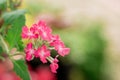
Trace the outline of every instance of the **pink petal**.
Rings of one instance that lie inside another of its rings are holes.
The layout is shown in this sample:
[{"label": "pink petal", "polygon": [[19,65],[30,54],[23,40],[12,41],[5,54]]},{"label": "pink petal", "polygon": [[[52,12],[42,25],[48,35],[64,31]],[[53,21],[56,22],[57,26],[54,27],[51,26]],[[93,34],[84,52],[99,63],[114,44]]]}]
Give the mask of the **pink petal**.
[{"label": "pink petal", "polygon": [[32,48],[32,43],[28,43],[25,49],[25,52],[27,52],[31,50]]},{"label": "pink petal", "polygon": [[50,36],[53,35],[51,33],[52,31],[50,27],[46,26],[45,22],[43,21],[39,21],[38,24],[38,28],[40,37],[44,40],[50,41],[48,40],[50,40]]},{"label": "pink petal", "polygon": [[50,57],[50,52],[44,44],[42,47],[38,48],[35,54],[36,57],[40,57],[40,60],[44,63],[48,62],[47,61],[46,59],[49,55]]},{"label": "pink petal", "polygon": [[50,46],[54,46],[55,48],[55,50],[57,50],[65,47],[64,43],[61,41],[57,40],[52,42],[51,41]]},{"label": "pink petal", "polygon": [[32,58],[32,57],[36,50],[32,48],[34,47],[33,46],[32,43],[28,43],[25,49],[26,56],[26,60],[30,61]]},{"label": "pink petal", "polygon": [[30,30],[30,31],[34,32],[38,31],[37,30],[38,25],[37,24],[33,24]]},{"label": "pink petal", "polygon": [[[21,34],[22,38],[26,39],[27,38],[31,39],[34,38],[38,38],[38,35],[37,37],[35,31],[36,31],[33,25],[30,29],[26,26],[25,25],[22,29],[22,36]],[[34,25],[35,25],[35,24],[34,23]]]},{"label": "pink petal", "polygon": [[27,34],[29,31],[30,30],[26,27],[28,26],[24,26],[22,29],[22,36],[21,34],[22,38],[26,39],[27,38],[28,38]]},{"label": "pink petal", "polygon": [[33,43],[28,43],[27,46],[28,49],[31,49],[33,45],[31,44]]},{"label": "pink petal", "polygon": [[50,39],[51,33],[49,29],[50,28],[45,27],[44,26],[40,32],[39,30],[40,37],[44,40],[45,40],[49,41]]},{"label": "pink petal", "polygon": [[57,73],[57,71],[56,71],[58,68],[59,67],[57,63],[58,61],[56,57],[50,65],[51,70],[53,73]]},{"label": "pink petal", "polygon": [[32,55],[28,53],[26,53],[26,60],[29,61],[32,59]]},{"label": "pink petal", "polygon": [[51,41],[60,41],[61,40],[59,36],[60,35],[51,35]]},{"label": "pink petal", "polygon": [[38,26],[42,27],[40,26],[46,26],[45,22],[41,20],[38,22]]},{"label": "pink petal", "polygon": [[23,34],[24,33],[27,33],[29,30],[27,26],[24,26],[22,29]]},{"label": "pink petal", "polygon": [[62,56],[68,55],[70,51],[70,48],[61,48],[63,49],[58,49],[58,54]]}]

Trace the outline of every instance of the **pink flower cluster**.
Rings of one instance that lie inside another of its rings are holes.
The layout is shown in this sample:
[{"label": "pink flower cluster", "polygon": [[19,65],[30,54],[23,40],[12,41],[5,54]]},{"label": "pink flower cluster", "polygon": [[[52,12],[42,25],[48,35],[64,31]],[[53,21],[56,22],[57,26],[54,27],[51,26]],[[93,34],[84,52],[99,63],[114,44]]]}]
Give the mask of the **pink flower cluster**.
[{"label": "pink flower cluster", "polygon": [[[64,57],[64,56],[69,54],[70,50],[70,48],[67,48],[64,44],[64,43],[60,38],[58,35],[53,35],[52,32],[51,28],[46,25],[44,21],[39,21],[38,23],[31,25],[33,26],[29,28],[26,26],[25,25],[22,29],[22,38],[24,39],[28,39],[29,41],[30,42],[26,45],[25,50],[26,56],[26,60],[30,61],[31,60],[35,57],[39,57],[40,59],[43,63],[47,63],[48,60],[51,63],[50,66],[52,72],[56,73],[56,71],[58,68],[59,67],[58,64],[59,60],[58,62],[57,56],[59,55]],[[56,57],[54,58],[51,57],[51,53],[50,53],[52,49],[56,50],[58,53]]]}]

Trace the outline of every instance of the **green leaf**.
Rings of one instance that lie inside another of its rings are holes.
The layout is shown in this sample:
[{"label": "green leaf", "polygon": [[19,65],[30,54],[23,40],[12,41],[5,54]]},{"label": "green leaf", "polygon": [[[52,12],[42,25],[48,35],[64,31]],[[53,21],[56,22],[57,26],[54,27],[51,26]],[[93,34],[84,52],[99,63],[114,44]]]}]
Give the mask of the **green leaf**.
[{"label": "green leaf", "polygon": [[6,36],[6,40],[8,41],[10,48],[10,49],[15,46],[19,41],[20,43],[21,37],[22,26],[26,25],[25,24],[25,20],[24,16],[19,16],[21,17],[17,17],[20,19],[16,19],[9,30]]},{"label": "green leaf", "polygon": [[[26,25],[25,24],[25,17],[23,13],[23,11],[18,11],[14,12],[14,16],[13,16],[13,13],[11,14],[12,13],[8,14],[8,18],[7,16],[3,18],[7,19],[6,20],[6,23],[12,22],[11,26],[7,33],[6,38],[7,42],[8,41],[10,48],[10,49],[14,47],[17,47],[19,49],[18,47],[20,46],[20,48],[22,44],[20,45],[21,44],[18,45],[19,42],[21,42],[21,38],[22,26]],[[16,14],[15,13],[19,12],[20,13]],[[11,17],[12,19],[10,19]],[[13,17],[13,18],[12,18],[12,17]]]},{"label": "green leaf", "polygon": [[18,50],[20,51],[24,51],[23,41],[22,43],[21,39],[20,37],[20,41],[19,39],[17,45],[16,45]]},{"label": "green leaf", "polygon": [[7,5],[7,1],[5,0],[0,0],[0,10],[2,10],[6,9]]},{"label": "green leaf", "polygon": [[6,53],[10,52],[9,51],[8,47],[5,41],[4,40],[3,36],[1,34],[0,36],[0,46],[1,46],[3,51]]},{"label": "green leaf", "polygon": [[30,77],[28,72],[27,67],[25,63],[25,61],[21,60],[16,60],[18,61],[13,61],[14,66],[14,70],[18,76],[19,75],[23,80],[30,80]]},{"label": "green leaf", "polygon": [[6,25],[11,24],[15,21],[15,20],[20,18],[20,16],[23,16],[26,12],[26,10],[15,10],[15,11],[4,13],[2,16],[4,20],[4,22]]}]

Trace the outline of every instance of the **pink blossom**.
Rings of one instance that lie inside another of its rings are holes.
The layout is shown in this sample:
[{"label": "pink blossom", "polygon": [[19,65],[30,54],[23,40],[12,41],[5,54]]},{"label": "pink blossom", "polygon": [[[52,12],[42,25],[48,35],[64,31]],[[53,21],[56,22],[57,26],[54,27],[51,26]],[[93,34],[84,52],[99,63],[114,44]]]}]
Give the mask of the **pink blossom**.
[{"label": "pink blossom", "polygon": [[64,56],[69,54],[70,50],[70,48],[66,48],[63,42],[59,40],[58,40],[51,42],[50,45],[55,47],[55,50],[57,50],[59,55]]},{"label": "pink blossom", "polygon": [[58,63],[58,60],[59,59],[55,58],[50,65],[51,70],[53,73],[57,73],[57,71],[56,71],[58,68],[59,67],[57,63]]},{"label": "pink blossom", "polygon": [[33,38],[37,38],[37,36],[38,35],[34,34],[34,30],[31,26],[30,31],[29,28],[26,26],[25,25],[22,29],[22,38],[26,39],[27,38],[31,38],[29,39]]},{"label": "pink blossom", "polygon": [[46,59],[49,55],[50,57],[50,52],[44,44],[43,46],[38,48],[35,54],[36,57],[40,57],[40,60],[44,63],[48,62],[47,61]]},{"label": "pink blossom", "polygon": [[39,57],[40,59],[43,63],[47,63],[47,60],[51,62],[50,67],[52,72],[55,73],[56,73],[56,71],[58,68],[59,67],[57,63],[58,63],[57,55],[56,58],[53,59],[50,55],[50,51],[51,49],[55,49],[58,53],[59,55],[64,56],[69,54],[70,50],[70,48],[67,48],[62,41],[59,36],[60,35],[53,35],[52,32],[51,28],[46,25],[44,21],[40,21],[37,23],[32,25],[31,28],[29,28],[26,26],[25,25],[22,29],[22,38],[25,39],[33,39],[29,41],[33,41],[29,43],[28,43],[25,49],[26,56],[26,60],[30,61],[35,55],[35,57]]},{"label": "pink blossom", "polygon": [[35,49],[33,49],[33,47],[32,43],[28,43],[26,49],[25,47],[26,56],[26,60],[30,61],[32,59],[34,52],[35,54]]}]

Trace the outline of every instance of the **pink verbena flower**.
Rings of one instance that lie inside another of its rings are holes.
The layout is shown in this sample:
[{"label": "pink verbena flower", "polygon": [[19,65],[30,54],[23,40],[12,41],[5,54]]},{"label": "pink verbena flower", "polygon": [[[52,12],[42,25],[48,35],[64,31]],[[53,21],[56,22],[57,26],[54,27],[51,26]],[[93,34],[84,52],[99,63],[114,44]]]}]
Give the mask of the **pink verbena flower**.
[{"label": "pink verbena flower", "polygon": [[36,57],[39,57],[42,62],[45,63],[48,61],[46,59],[49,55],[50,57],[50,52],[44,44],[43,46],[38,48],[35,54]]},{"label": "pink verbena flower", "polygon": [[25,25],[22,29],[22,38],[27,39],[28,38],[32,39],[30,38],[37,38],[37,36],[38,35],[34,34],[34,30],[31,26],[30,31],[29,28],[26,26]]},{"label": "pink verbena flower", "polygon": [[34,52],[35,54],[35,49],[33,49],[33,47],[32,43],[28,43],[26,49],[25,47],[26,59],[27,60],[29,61],[32,60],[33,56]]},{"label": "pink verbena flower", "polygon": [[55,50],[57,50],[59,55],[64,56],[69,54],[70,50],[70,48],[66,48],[63,42],[59,40],[58,40],[51,42],[50,45],[55,47]]},{"label": "pink verbena flower", "polygon": [[58,68],[59,67],[57,63],[58,63],[58,61],[57,56],[54,60],[50,55],[50,51],[53,49],[55,49],[58,53],[59,55],[64,56],[69,54],[70,50],[70,48],[67,48],[62,41],[59,36],[60,35],[53,35],[52,32],[51,28],[46,25],[44,21],[39,21],[38,23],[34,24],[29,28],[26,26],[25,25],[22,29],[22,38],[25,39],[31,39],[27,41],[31,41],[32,42],[28,43],[25,49],[26,56],[26,60],[30,61],[35,55],[35,57],[39,57],[40,59],[43,63],[47,63],[47,59],[50,63],[51,61],[50,67],[52,72],[55,73],[56,73],[56,71]]},{"label": "pink verbena flower", "polygon": [[58,68],[59,67],[57,63],[58,63],[58,60],[59,59],[55,58],[50,65],[51,70],[53,73],[57,73],[57,71],[56,71]]}]

